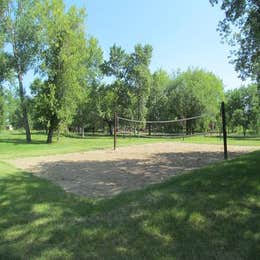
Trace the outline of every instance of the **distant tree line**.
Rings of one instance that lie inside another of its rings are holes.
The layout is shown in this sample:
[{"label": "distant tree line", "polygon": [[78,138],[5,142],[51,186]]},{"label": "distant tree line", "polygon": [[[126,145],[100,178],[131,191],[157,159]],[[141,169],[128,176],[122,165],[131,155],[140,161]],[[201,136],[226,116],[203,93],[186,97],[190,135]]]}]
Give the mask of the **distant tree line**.
[{"label": "distant tree line", "polygon": [[[252,132],[257,133],[259,128],[259,108],[257,100],[257,85],[252,85],[224,93],[224,89],[222,81],[212,73],[198,68],[191,68],[184,72],[178,72],[172,75],[161,69],[151,73],[150,66],[152,55],[152,46],[136,44],[133,51],[129,53],[119,46],[113,45],[110,49],[109,58],[105,60],[97,39],[87,36],[85,30],[85,10],[72,6],[68,10],[62,0],[3,0],[0,4],[0,122],[1,129],[9,124],[18,129],[24,127],[27,142],[31,142],[31,129],[46,131],[46,142],[51,144],[54,133],[59,134],[70,130],[77,131],[84,137],[86,131],[102,131],[112,134],[114,113],[116,112],[121,116],[142,121],[151,120],[169,120],[205,114],[207,116],[199,120],[188,122],[184,125],[174,125],[164,126],[164,131],[173,132],[182,128],[187,134],[196,131],[208,131],[213,129],[220,129],[219,111],[221,100],[227,100],[228,128],[230,132]],[[30,86],[25,86],[24,76],[34,71],[34,80]]]}]

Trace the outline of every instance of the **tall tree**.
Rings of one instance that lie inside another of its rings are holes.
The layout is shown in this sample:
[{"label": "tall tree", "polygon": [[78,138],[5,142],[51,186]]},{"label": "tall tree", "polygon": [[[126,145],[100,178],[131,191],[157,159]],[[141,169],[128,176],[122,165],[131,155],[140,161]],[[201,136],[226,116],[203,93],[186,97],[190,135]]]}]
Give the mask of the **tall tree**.
[{"label": "tall tree", "polygon": [[41,60],[40,72],[45,80],[42,84],[37,84],[38,88],[33,92],[37,101],[38,107],[48,124],[48,132],[47,143],[52,143],[52,138],[55,130],[59,130],[61,126],[66,126],[71,122],[76,111],[77,105],[82,92],[81,81],[85,72],[84,60],[85,54],[86,42],[84,34],[84,21],[85,13],[83,9],[78,9],[73,5],[67,12],[63,0],[51,0],[45,1],[41,0],[38,7],[41,14],[39,18],[42,26],[41,31],[42,35]]},{"label": "tall tree", "polygon": [[4,106],[5,102],[4,91],[4,86],[3,84],[8,77],[9,71],[8,61],[6,55],[1,48],[1,45],[0,48],[0,130],[3,126],[4,122]]},{"label": "tall tree", "polygon": [[0,7],[1,11],[0,21],[1,25],[1,31],[3,32],[5,44],[11,47],[9,53],[11,56],[13,67],[18,81],[22,115],[23,119],[23,123],[26,133],[26,138],[27,142],[31,142],[31,136],[28,115],[28,107],[26,95],[26,91],[23,80],[24,75],[33,67],[37,54],[39,44],[38,37],[39,26],[35,14],[35,6],[37,1],[31,0],[3,0]]},{"label": "tall tree", "polygon": [[84,130],[88,123],[92,123],[92,130],[95,129],[95,126],[98,121],[99,116],[99,103],[98,88],[100,84],[102,77],[102,73],[100,67],[103,62],[103,54],[102,50],[99,45],[97,39],[92,37],[86,41],[87,46],[85,48],[85,53],[83,62],[86,70],[81,81],[82,89],[82,94],[78,103],[77,109],[77,113],[74,118],[74,122],[77,126],[81,128],[82,137],[84,137]]},{"label": "tall tree", "polygon": [[110,130],[112,125],[114,112],[119,112],[121,116],[133,117],[141,120],[145,119],[147,111],[147,101],[149,96],[151,83],[151,74],[149,69],[152,53],[152,47],[149,45],[145,45],[137,44],[134,49],[134,52],[127,54],[122,48],[115,45],[110,48],[110,55],[109,59],[103,63],[101,67],[104,74],[105,75],[112,78],[112,83],[102,90],[105,94],[103,101],[108,103],[102,105],[104,120],[108,123]]},{"label": "tall tree", "polygon": [[233,57],[233,62],[235,65],[235,69],[239,72],[241,77],[244,78],[250,77],[256,80],[258,85],[258,93],[260,98],[260,0],[209,0],[213,5],[216,4],[221,3],[221,8],[225,13],[225,17],[219,24],[219,30],[223,38],[227,39],[229,44],[233,47],[232,53]]},{"label": "tall tree", "polygon": [[135,114],[133,115],[139,120],[144,120],[146,116],[147,111],[146,107],[150,91],[151,84],[152,80],[150,70],[149,68],[152,56],[152,45],[146,45],[142,46],[141,44],[137,44],[134,49],[134,52],[130,54],[129,59],[127,65],[127,82],[133,94],[132,101],[132,105],[134,109],[133,110]]},{"label": "tall tree", "polygon": [[112,82],[109,84],[100,88],[100,95],[104,95],[103,96],[100,113],[104,120],[108,125],[111,135],[112,131],[113,118],[114,112],[118,112],[123,116],[131,116],[131,95],[129,87],[127,83],[128,66],[129,56],[121,47],[114,45],[110,48],[109,59],[102,64],[101,69],[104,75],[108,77],[112,78]]},{"label": "tall tree", "polygon": [[151,89],[149,97],[147,103],[147,108],[148,110],[147,115],[147,119],[150,120],[154,121],[163,119],[165,115],[164,114],[165,109],[164,107],[167,100],[167,95],[166,97],[165,92],[167,88],[171,81],[171,79],[167,72],[161,69],[153,73],[152,78]]},{"label": "tall tree", "polygon": [[13,77],[13,72],[12,67],[11,56],[7,53],[4,50],[4,32],[0,30],[0,128],[2,127],[4,123],[4,119],[5,109],[6,108],[5,103],[5,92],[4,83],[12,81]]},{"label": "tall tree", "polygon": [[227,119],[229,131],[233,132],[237,129],[242,128],[244,136],[246,133],[250,128],[253,132],[258,133],[259,129],[259,119],[260,113],[258,104],[257,91],[257,86],[253,84],[246,87],[241,87],[237,89],[231,90],[226,93],[227,107],[226,109],[227,113]]},{"label": "tall tree", "polygon": [[222,81],[219,79],[212,73],[199,69],[189,69],[185,72],[179,73],[172,82],[167,89],[166,94],[168,97],[167,106],[169,118],[170,120],[174,117],[181,118],[187,118],[204,114],[209,115],[201,120],[187,121],[186,128],[186,132],[189,133],[193,131],[197,125],[198,126],[197,122],[203,123],[203,128],[206,129],[211,120],[215,120],[215,115],[219,112],[220,106],[220,102],[224,99],[223,85]]}]

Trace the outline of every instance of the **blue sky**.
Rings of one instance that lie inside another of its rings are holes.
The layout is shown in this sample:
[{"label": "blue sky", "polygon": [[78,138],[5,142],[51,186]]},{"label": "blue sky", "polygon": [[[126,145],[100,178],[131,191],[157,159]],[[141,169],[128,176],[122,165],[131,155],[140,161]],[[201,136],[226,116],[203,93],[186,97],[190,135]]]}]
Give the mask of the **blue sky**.
[{"label": "blue sky", "polygon": [[227,44],[221,44],[221,40],[219,34],[216,30],[218,22],[224,16],[218,6],[212,7],[208,0],[111,0],[65,0],[67,6],[75,4],[79,7],[85,7],[87,11],[86,28],[87,34],[97,38],[104,52],[104,57],[108,58],[109,48],[115,43],[124,48],[127,52],[131,52],[136,43],[150,43],[153,47],[153,56],[151,66],[152,71],[161,68],[165,69],[170,73],[178,69],[185,70],[189,67],[199,67],[213,72],[223,80],[226,89],[238,87],[243,83],[239,78],[234,69],[233,65],[228,63],[229,47]]}]

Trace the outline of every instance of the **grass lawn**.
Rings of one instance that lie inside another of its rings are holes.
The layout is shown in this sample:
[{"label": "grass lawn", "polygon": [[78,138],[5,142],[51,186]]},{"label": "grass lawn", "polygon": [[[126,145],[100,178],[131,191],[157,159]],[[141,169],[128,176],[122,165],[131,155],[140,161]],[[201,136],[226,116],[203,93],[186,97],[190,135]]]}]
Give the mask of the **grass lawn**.
[{"label": "grass lawn", "polygon": [[[113,148],[113,138],[108,136],[89,136],[83,139],[76,136],[72,137],[61,137],[58,143],[54,137],[54,143],[50,145],[45,143],[46,139],[45,135],[35,133],[31,136],[33,140],[31,144],[26,144],[24,134],[20,132],[0,132],[0,159],[9,159],[17,157],[23,157],[55,154],[70,153],[80,151],[84,151],[108,148]],[[172,141],[195,143],[222,144],[222,140],[218,137],[211,137],[196,136],[184,138],[184,141],[180,138],[163,138],[159,137],[155,138],[121,137],[118,138],[118,147],[127,146],[133,144],[142,144],[156,142]],[[233,137],[228,139],[228,144],[235,145],[247,145],[260,146],[260,137],[248,137],[244,138],[240,137]]]},{"label": "grass lawn", "polygon": [[22,172],[4,163],[0,163],[0,259],[222,259],[260,259],[260,150],[231,161],[223,162],[173,178],[165,183],[151,186],[143,190],[122,194],[111,199],[101,200],[91,200],[68,194],[56,186],[46,181],[33,176],[29,173]]}]

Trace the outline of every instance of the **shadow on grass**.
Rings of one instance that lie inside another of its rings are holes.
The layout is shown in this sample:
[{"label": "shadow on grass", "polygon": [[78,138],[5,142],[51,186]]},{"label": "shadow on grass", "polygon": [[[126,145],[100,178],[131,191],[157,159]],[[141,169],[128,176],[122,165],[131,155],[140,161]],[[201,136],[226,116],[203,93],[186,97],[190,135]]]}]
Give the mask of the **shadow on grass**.
[{"label": "shadow on grass", "polygon": [[8,139],[10,138],[1,138],[0,141],[0,143],[6,143],[18,145],[21,144],[29,144],[27,145],[36,144],[46,144],[46,140],[33,140],[29,143],[27,143],[25,139],[12,138]]},{"label": "shadow on grass", "polygon": [[97,139],[108,138],[108,137],[112,138],[113,136],[106,134],[90,134],[86,133],[83,138],[80,134],[74,133],[70,133],[66,134],[62,134],[62,137],[70,138],[79,139]]},{"label": "shadow on grass", "polygon": [[0,215],[0,258],[12,258],[32,259],[40,257],[44,259],[56,258],[85,259],[254,259],[259,259],[260,253],[260,182],[259,173],[260,163],[259,158],[260,152],[256,152],[231,161],[210,166],[192,173],[176,177],[163,184],[154,185],[143,190],[122,194],[111,199],[103,200],[90,200],[67,194],[57,187],[28,173],[16,172],[0,177]]},{"label": "shadow on grass", "polygon": [[239,140],[246,141],[260,141],[260,137],[258,136],[244,136],[246,137],[242,136],[229,136],[229,138],[234,140],[238,140],[241,141]]}]

